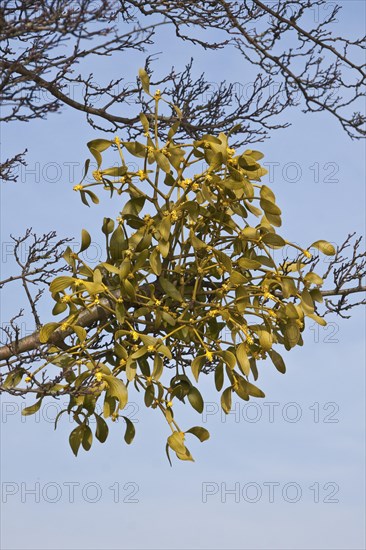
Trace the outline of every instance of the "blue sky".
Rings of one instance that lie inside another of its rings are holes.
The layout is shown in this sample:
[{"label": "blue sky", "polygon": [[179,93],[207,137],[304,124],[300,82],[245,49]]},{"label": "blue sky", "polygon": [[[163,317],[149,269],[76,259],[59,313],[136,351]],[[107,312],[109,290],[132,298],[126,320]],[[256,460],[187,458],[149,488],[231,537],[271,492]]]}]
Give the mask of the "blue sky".
[{"label": "blue sky", "polygon": [[[357,310],[349,321],[328,317],[329,327],[316,329],[310,322],[305,334],[305,346],[286,354],[287,373],[283,376],[267,363],[260,372],[260,386],[267,393],[264,401],[234,403],[234,413],[223,419],[217,407],[218,397],[209,376],[202,384],[207,403],[203,416],[188,410],[178,411],[186,427],[203,424],[211,433],[211,439],[202,445],[193,440],[189,446],[196,463],[175,463],[171,469],[163,453],[168,429],[160,415],[146,409],[136,396],[128,412],[136,422],[137,436],[130,448],[123,443],[123,427],[117,423],[110,427],[111,436],[103,446],[97,442],[89,453],[81,452],[76,460],[67,445],[71,424],[65,419],[55,433],[51,420],[56,410],[54,404],[46,405],[36,417],[21,418],[19,401],[4,395],[1,404],[1,543],[4,550],[137,549],[142,550],[175,549],[336,550],[364,548],[364,486],[365,386],[364,311]],[[364,234],[365,177],[364,170],[364,144],[350,141],[336,121],[324,115],[306,115],[294,110],[286,114],[292,126],[276,133],[257,148],[265,153],[265,162],[275,163],[271,185],[283,210],[283,235],[306,246],[320,237],[339,244],[351,230]],[[13,272],[14,265],[9,254],[9,234],[20,235],[29,226],[39,233],[55,229],[60,236],[79,236],[83,227],[92,234],[97,256],[103,215],[115,216],[121,207],[106,200],[87,210],[72,191],[88,153],[85,142],[104,135],[91,129],[80,114],[67,109],[45,121],[2,127],[3,156],[28,148],[28,172],[22,171],[18,183],[1,186],[1,278]],[[224,78],[245,85],[252,77],[237,52],[203,52],[178,42],[165,28],[152,52],[164,51],[156,65],[157,72],[174,63],[179,68],[194,55],[197,73],[203,69],[213,83]],[[343,3],[344,10],[334,31],[342,36],[351,30],[355,36],[364,33],[365,3],[351,0]],[[94,71],[102,81],[121,70],[132,81],[145,56],[135,52],[128,62],[100,63]],[[5,322],[22,304],[22,295],[17,287],[1,296],[1,323]],[[42,306],[43,321],[50,319],[49,301]],[[26,317],[24,330],[29,330],[30,322]]]}]

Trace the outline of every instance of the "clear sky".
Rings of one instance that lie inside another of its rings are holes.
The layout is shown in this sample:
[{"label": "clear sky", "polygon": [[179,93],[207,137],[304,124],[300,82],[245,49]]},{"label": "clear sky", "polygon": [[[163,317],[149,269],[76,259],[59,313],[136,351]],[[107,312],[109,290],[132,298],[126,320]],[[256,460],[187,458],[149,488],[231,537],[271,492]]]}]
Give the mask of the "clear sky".
[{"label": "clear sky", "polygon": [[[181,407],[186,426],[203,425],[211,431],[211,439],[202,445],[193,438],[189,448],[197,461],[190,463],[174,461],[172,469],[164,455],[167,427],[159,414],[149,410],[137,398],[129,407],[129,415],[136,423],[137,435],[131,447],[124,444],[122,424],[111,424],[109,438],[104,446],[96,442],[89,453],[81,451],[77,459],[72,454],[67,441],[72,424],[65,418],[55,433],[52,421],[61,404],[49,401],[36,417],[20,417],[20,401],[5,395],[1,402],[1,547],[7,550],[131,549],[136,550],[190,549],[321,550],[364,550],[365,380],[364,311],[357,310],[350,320],[328,317],[329,327],[321,328],[309,323],[305,333],[305,346],[286,354],[287,373],[283,376],[267,363],[262,366],[259,382],[266,394],[265,400],[234,403],[233,413],[222,418],[212,378],[205,379],[203,392],[207,400],[203,416]],[[283,235],[306,246],[320,237],[339,244],[352,230],[364,235],[365,215],[364,143],[350,141],[336,121],[324,115],[306,115],[294,110],[286,114],[292,125],[258,146],[274,169],[272,186],[283,211]],[[83,227],[92,234],[96,261],[100,259],[100,228],[104,214],[115,216],[121,207],[106,200],[88,210],[71,189],[78,182],[87,153],[86,142],[105,135],[90,128],[81,114],[64,108],[62,114],[50,116],[48,120],[2,127],[3,156],[28,148],[28,167],[21,172],[18,183],[1,186],[1,278],[15,271],[9,252],[9,234],[21,235],[28,226],[41,233],[56,230],[59,236],[79,236]],[[156,65],[157,72],[173,64],[180,68],[194,56],[197,74],[203,69],[213,83],[225,78],[245,87],[251,79],[250,73],[236,51],[204,52],[177,41],[165,28],[151,52],[162,52]],[[334,32],[358,36],[365,32],[365,4],[360,1],[347,0]],[[131,82],[145,58],[140,52],[124,60],[99,63],[93,73],[102,81],[124,74]],[[20,290],[2,295],[1,323],[5,323],[23,302]],[[48,300],[41,306],[44,323],[51,318]],[[26,317],[24,331],[33,329]]]}]

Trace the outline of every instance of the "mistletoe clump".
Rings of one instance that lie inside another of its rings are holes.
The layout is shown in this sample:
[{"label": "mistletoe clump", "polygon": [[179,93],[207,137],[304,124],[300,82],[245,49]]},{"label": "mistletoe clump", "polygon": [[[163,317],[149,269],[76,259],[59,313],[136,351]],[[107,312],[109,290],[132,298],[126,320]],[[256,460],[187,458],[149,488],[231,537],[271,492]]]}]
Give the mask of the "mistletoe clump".
[{"label": "mistletoe clump", "polygon": [[[263,391],[254,384],[258,377],[258,362],[270,360],[279,372],[285,373],[285,364],[278,350],[302,346],[306,318],[325,326],[325,320],[316,313],[316,304],[322,301],[320,289],[323,279],[309,268],[312,255],[309,249],[318,249],[329,256],[335,253],[333,246],[322,239],[303,249],[277,233],[281,223],[281,211],[271,189],[260,181],[267,171],[259,164],[264,155],[254,150],[237,151],[229,145],[230,134],[205,135],[190,143],[175,140],[182,116],[179,109],[165,100],[161,92],[151,93],[147,73],[141,69],[139,76],[152,109],[141,115],[141,141],[95,139],[87,144],[98,166],[88,181],[89,159],[85,164],[84,179],[74,188],[85,205],[98,202],[97,190],[107,190],[119,211],[116,219],[104,218],[102,229],[105,239],[105,261],[92,268],[83,261],[81,254],[91,243],[91,235],[83,229],[81,248],[77,254],[67,247],[64,257],[72,273],[56,277],[49,286],[55,305],[53,315],[63,314],[62,321],[45,324],[40,330],[39,341],[48,350],[45,362],[34,371],[23,369],[27,384],[37,390],[39,399],[24,414],[36,413],[45,395],[68,394],[70,402],[65,412],[72,414],[77,424],[70,436],[70,444],[76,455],[80,446],[89,451],[93,438],[89,420],[96,418],[96,438],[103,443],[108,435],[107,419],[114,421],[121,417],[126,421],[125,441],[130,444],[135,434],[134,424],[122,413],[134,391],[142,393],[146,407],[161,410],[171,430],[166,449],[174,451],[180,460],[193,460],[185,442],[186,433],[191,433],[203,441],[209,437],[207,430],[198,426],[185,430],[177,423],[173,410],[177,401],[188,404],[201,414],[205,403],[198,387],[203,374],[212,374],[224,413],[230,413],[233,393],[244,400],[264,397]],[[175,113],[176,121],[164,137],[159,127],[162,107]],[[275,262],[274,252],[285,247],[294,250],[295,259]],[[111,167],[103,168],[104,154],[108,149],[117,153],[119,161]],[[140,162],[140,169],[131,171],[128,164],[129,159]],[[44,376],[50,366],[57,369],[56,378]]]}]

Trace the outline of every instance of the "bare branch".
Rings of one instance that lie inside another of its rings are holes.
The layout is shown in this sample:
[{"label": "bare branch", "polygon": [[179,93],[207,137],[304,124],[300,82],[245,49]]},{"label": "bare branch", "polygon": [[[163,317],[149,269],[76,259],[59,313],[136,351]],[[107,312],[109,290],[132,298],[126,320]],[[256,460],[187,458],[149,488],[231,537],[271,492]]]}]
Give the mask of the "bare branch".
[{"label": "bare branch", "polygon": [[6,159],[4,162],[0,163],[0,180],[11,182],[16,182],[18,178],[18,170],[21,165],[26,166],[26,162],[24,157],[27,152],[27,148],[21,153],[17,153],[14,157]]},{"label": "bare branch", "polygon": [[[332,296],[340,298],[336,302],[326,299],[325,301],[327,308],[326,314],[334,313],[344,318],[350,318],[343,313],[361,305],[366,305],[366,299],[365,297],[366,287],[363,283],[366,275],[366,252],[360,250],[362,237],[354,238],[356,233],[351,233],[341,245],[337,247],[336,254],[329,264],[323,278],[333,277],[334,288],[330,290],[323,290],[322,293],[325,298]],[[348,257],[344,256],[344,252],[351,248],[351,253]],[[356,294],[356,301],[349,301],[349,297]]]},{"label": "bare branch", "polygon": [[[3,120],[9,122],[44,118],[50,113],[59,111],[63,105],[85,113],[90,124],[105,131],[122,131],[131,136],[137,135],[138,111],[126,117],[121,115],[121,105],[128,105],[129,109],[141,100],[139,84],[131,88],[122,77],[105,84],[95,83],[93,75],[81,72],[82,62],[85,58],[125,55],[129,50],[148,51],[161,27],[174,26],[178,40],[191,42],[198,48],[212,49],[236,47],[242,55],[244,63],[258,67],[259,71],[254,80],[250,97],[244,97],[233,84],[221,82],[214,88],[202,75],[197,79],[192,78],[192,63],[182,71],[171,70],[159,83],[165,82],[164,93],[184,105],[184,118],[180,134],[192,137],[212,132],[213,127],[227,132],[235,123],[242,124],[239,143],[261,141],[268,136],[269,131],[288,126],[277,118],[287,108],[301,104],[306,111],[326,111],[337,119],[351,137],[358,138],[364,135],[364,117],[359,111],[364,93],[364,65],[357,61],[364,43],[362,38],[352,40],[334,36],[332,26],[342,10],[336,5],[323,21],[316,23],[311,21],[314,10],[320,10],[327,0],[285,0],[269,6],[260,0],[245,0],[241,3],[219,0],[174,2],[170,0],[147,1],[141,0],[105,0],[98,3],[86,0],[72,3],[54,0],[50,2],[41,1],[32,5],[27,1],[3,2],[0,41],[2,75],[0,79],[0,93],[3,104]],[[176,117],[173,111],[166,121],[170,126]],[[212,31],[221,39],[211,40]]]}]

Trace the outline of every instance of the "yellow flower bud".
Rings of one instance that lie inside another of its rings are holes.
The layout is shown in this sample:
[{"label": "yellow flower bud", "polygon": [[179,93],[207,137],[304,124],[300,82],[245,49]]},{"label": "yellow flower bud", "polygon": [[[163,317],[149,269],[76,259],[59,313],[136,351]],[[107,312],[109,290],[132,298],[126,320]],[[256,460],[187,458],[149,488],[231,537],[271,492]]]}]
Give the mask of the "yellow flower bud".
[{"label": "yellow flower bud", "polygon": [[102,175],[100,171],[101,170],[96,170],[92,172],[92,175],[96,181],[102,181]]},{"label": "yellow flower bud", "polygon": [[140,180],[143,181],[147,178],[147,173],[144,171],[140,169],[139,171],[138,169],[137,176],[139,176]]},{"label": "yellow flower bud", "polygon": [[83,185],[79,184],[77,186],[76,184],[73,188],[74,191],[81,191],[83,189]]},{"label": "yellow flower bud", "polygon": [[213,360],[213,353],[211,351],[207,350],[205,354],[207,359],[208,359],[209,362],[212,362]]},{"label": "yellow flower bud", "polygon": [[214,317],[220,312],[216,309],[212,309],[214,310],[209,311],[208,315],[210,316],[208,317]]},{"label": "yellow flower bud", "polygon": [[182,180],[180,184],[181,186],[181,187],[185,188],[189,186],[192,182],[192,179],[188,178],[183,180]]},{"label": "yellow flower bud", "polygon": [[171,221],[173,222],[177,221],[179,217],[177,212],[174,209],[171,213]]}]

